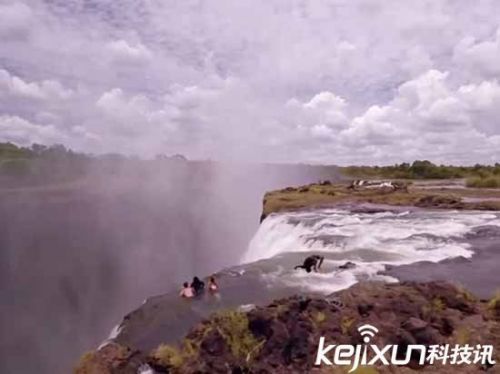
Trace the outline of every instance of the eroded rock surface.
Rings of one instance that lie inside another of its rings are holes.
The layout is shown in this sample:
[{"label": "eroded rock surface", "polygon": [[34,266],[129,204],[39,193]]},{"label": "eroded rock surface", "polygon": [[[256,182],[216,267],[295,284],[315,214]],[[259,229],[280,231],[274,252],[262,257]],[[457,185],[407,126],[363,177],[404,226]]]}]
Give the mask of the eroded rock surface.
[{"label": "eroded rock surface", "polygon": [[[410,344],[492,344],[497,350],[500,345],[500,302],[495,299],[482,303],[462,288],[443,282],[389,284],[369,282],[359,284],[325,298],[314,298],[295,296],[278,300],[264,307],[257,307],[247,312],[231,311],[216,314],[194,327],[179,346],[161,346],[151,352],[145,353],[113,344],[85,356],[76,370],[76,374],[93,373],[135,373],[141,366],[162,373],[346,373],[350,368],[314,367],[319,338],[323,335],[329,344],[364,344],[357,327],[367,324],[377,327],[379,331],[370,342],[380,347],[390,343],[399,345],[403,355],[406,346]],[[499,367],[465,366],[448,366],[436,365],[417,368],[416,362],[412,361],[407,367],[378,367],[370,369],[369,373],[411,373],[418,369],[422,372],[449,373],[499,373]]]}]

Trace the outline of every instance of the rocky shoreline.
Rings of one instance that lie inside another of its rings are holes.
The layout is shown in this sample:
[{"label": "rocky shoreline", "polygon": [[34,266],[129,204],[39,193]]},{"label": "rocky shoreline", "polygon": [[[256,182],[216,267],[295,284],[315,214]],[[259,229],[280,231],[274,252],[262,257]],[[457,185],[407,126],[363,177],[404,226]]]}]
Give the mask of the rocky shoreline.
[{"label": "rocky shoreline", "polygon": [[[499,298],[481,301],[462,288],[443,282],[386,284],[377,282],[368,282],[359,284],[325,298],[294,296],[277,300],[264,307],[257,307],[249,311],[229,311],[216,313],[193,327],[179,345],[162,345],[148,352],[142,351],[112,342],[98,350],[84,355],[75,370],[75,374],[99,373],[108,374],[162,373],[347,373],[349,367],[314,366],[319,337],[323,336],[332,344],[364,344],[358,329],[360,325],[369,324],[378,328],[378,332],[371,342],[378,345],[397,344],[403,355],[407,346],[411,344],[433,345],[442,344],[482,344],[500,348],[500,302]],[[482,364],[455,366],[431,365],[421,367],[412,359],[408,365],[396,369],[386,366],[371,367],[366,373],[412,373],[416,371],[438,373],[498,373],[500,367]]]},{"label": "rocky shoreline", "polygon": [[314,209],[322,207],[329,207],[343,205],[375,204],[399,207],[415,207],[429,209],[483,210],[500,211],[500,189],[458,188],[454,185],[448,187],[431,183],[409,182],[404,191],[385,187],[352,189],[349,183],[341,183],[333,184],[328,181],[319,182],[298,187],[291,187],[266,193],[263,200],[263,208],[261,218],[261,222],[270,214],[285,211],[304,209]]}]

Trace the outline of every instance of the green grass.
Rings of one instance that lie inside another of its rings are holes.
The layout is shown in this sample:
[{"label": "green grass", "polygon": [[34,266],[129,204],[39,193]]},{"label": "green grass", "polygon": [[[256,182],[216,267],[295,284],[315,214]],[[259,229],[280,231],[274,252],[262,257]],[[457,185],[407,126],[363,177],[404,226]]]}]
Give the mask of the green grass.
[{"label": "green grass", "polygon": [[158,363],[164,366],[176,369],[181,367],[189,360],[197,356],[199,352],[199,344],[195,342],[190,339],[184,339],[180,347],[172,346],[173,345],[162,344],[155,349],[151,354],[152,357],[158,361]]},{"label": "green grass", "polygon": [[152,357],[157,360],[159,364],[167,367],[180,368],[186,360],[187,356],[182,349],[165,344],[162,344],[152,352]]},{"label": "green grass", "polygon": [[210,322],[203,327],[193,339],[184,339],[180,347],[164,344],[160,345],[151,353],[151,357],[155,359],[160,365],[173,369],[178,369],[182,367],[191,360],[198,356],[201,343],[208,333],[215,330],[221,335],[232,355],[237,359],[248,364],[252,359],[258,353],[264,341],[258,340],[251,332],[248,327],[248,319],[245,313],[229,310],[216,313],[210,320]]},{"label": "green grass", "polygon": [[340,326],[343,335],[348,335],[351,328],[355,321],[355,320],[353,317],[345,316],[343,317],[342,317]]},{"label": "green grass", "polygon": [[500,188],[500,175],[489,175],[482,177],[483,176],[472,177],[467,179],[466,182],[467,187],[482,188]]},{"label": "green grass", "polygon": [[494,297],[489,301],[488,305],[488,309],[492,310],[496,310],[500,309],[500,291],[497,291]]},{"label": "green grass", "polygon": [[263,343],[254,336],[248,328],[248,319],[245,313],[234,311],[225,311],[216,314],[212,321],[212,328],[216,328],[226,342],[234,357],[249,363],[251,360],[258,352]]},{"label": "green grass", "polygon": [[95,356],[95,352],[85,352],[80,358],[76,366],[73,371],[74,374],[90,374],[94,373],[96,368],[93,361]]}]

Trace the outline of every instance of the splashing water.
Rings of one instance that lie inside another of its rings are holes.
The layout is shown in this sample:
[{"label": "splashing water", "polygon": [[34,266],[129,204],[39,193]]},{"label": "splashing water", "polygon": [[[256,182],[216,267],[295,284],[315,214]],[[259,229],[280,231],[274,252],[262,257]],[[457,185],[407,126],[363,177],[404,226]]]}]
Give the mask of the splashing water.
[{"label": "splashing water", "polygon": [[[476,227],[487,225],[500,226],[500,215],[491,213],[455,211],[431,211],[417,210],[393,212],[387,211],[376,213],[354,213],[348,210],[336,209],[323,209],[314,211],[294,212],[274,214],[265,219],[250,243],[247,251],[242,259],[243,264],[266,259],[279,260],[283,263],[292,261],[301,262],[304,258],[313,253],[325,256],[325,260],[320,273],[307,273],[303,271],[293,271],[291,266],[278,266],[275,271],[263,273],[263,277],[272,285],[277,283],[319,293],[330,293],[350,286],[360,280],[374,280],[397,281],[393,278],[378,274],[388,265],[400,265],[423,261],[438,262],[449,258],[458,257],[470,258],[473,253],[464,236]],[[337,267],[347,261],[355,262],[356,268],[340,271]]]}]

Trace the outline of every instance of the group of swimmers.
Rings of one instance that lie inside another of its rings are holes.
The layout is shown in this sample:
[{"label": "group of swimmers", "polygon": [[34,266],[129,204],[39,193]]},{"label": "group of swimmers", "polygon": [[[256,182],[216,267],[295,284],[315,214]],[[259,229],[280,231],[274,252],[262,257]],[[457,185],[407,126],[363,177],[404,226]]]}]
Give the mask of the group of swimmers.
[{"label": "group of swimmers", "polygon": [[[192,298],[196,296],[200,295],[204,292],[205,288],[205,283],[195,276],[191,284],[187,282],[184,283],[179,295],[185,298]],[[294,269],[303,269],[310,273],[311,271],[318,272],[324,260],[324,257],[319,255],[311,255],[304,259],[303,264],[295,266]],[[208,291],[212,294],[217,294],[219,289],[217,282],[215,281],[215,277],[211,276],[208,280]],[[341,270],[350,269],[356,266],[353,262],[348,262],[338,267]]]},{"label": "group of swimmers", "polygon": [[[195,276],[191,284],[184,282],[183,287],[180,292],[178,296],[185,298],[192,298],[200,295],[204,293],[205,289],[205,283]],[[218,292],[219,287],[216,281],[215,282],[215,277],[211,276],[208,280],[208,291],[213,294]]]}]

